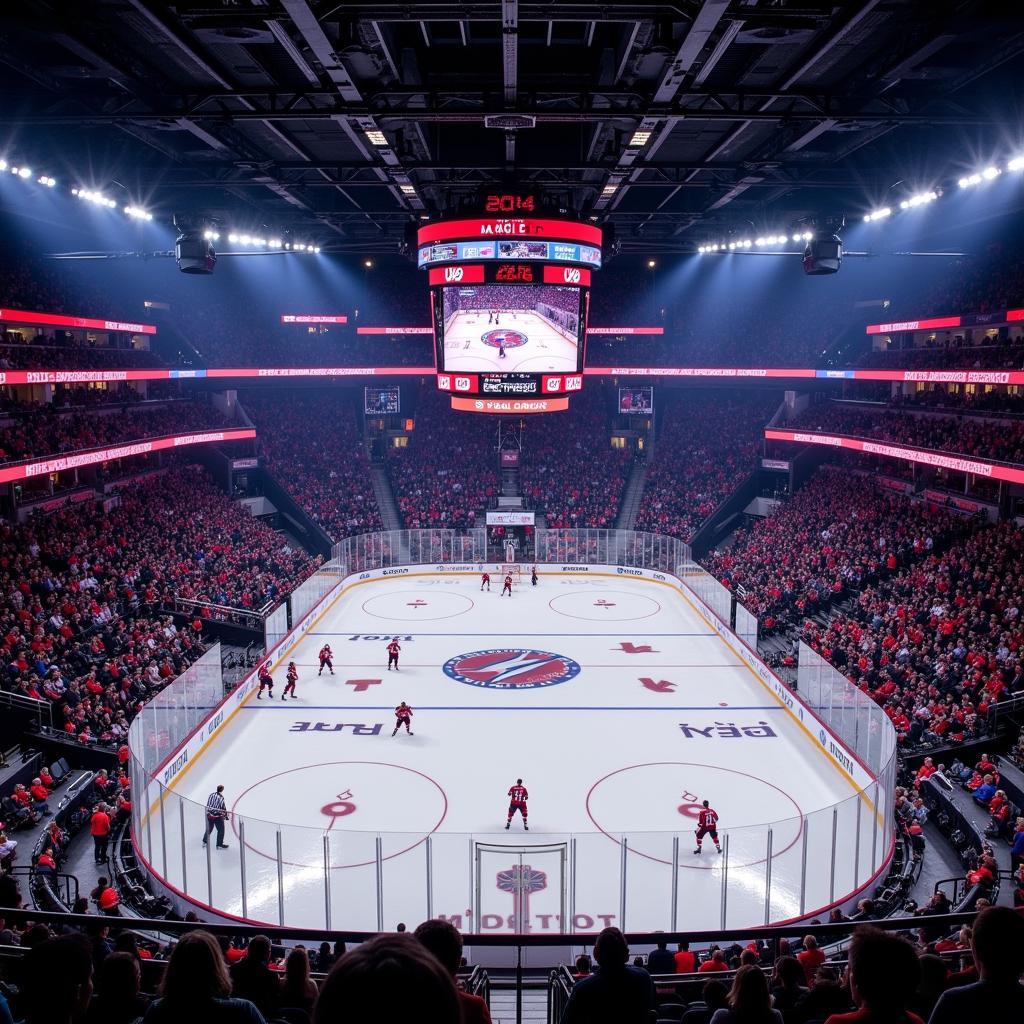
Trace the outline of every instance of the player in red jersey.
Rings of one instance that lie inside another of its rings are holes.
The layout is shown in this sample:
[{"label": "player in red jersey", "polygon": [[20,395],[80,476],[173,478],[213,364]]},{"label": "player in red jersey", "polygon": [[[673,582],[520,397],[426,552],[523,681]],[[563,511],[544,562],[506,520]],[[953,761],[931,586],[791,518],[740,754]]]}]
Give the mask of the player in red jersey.
[{"label": "player in red jersey", "polygon": [[412,708],[403,701],[395,708],[396,724],[392,734],[392,738],[396,735],[402,725],[406,728],[407,734],[412,735],[410,727],[411,719],[413,712]]},{"label": "player in red jersey", "polygon": [[388,660],[388,670],[390,671],[393,665],[395,670],[398,671],[399,656],[401,647],[397,637],[395,637],[387,644]]},{"label": "player in red jersey", "polygon": [[486,586],[487,591],[490,592],[490,574],[486,571],[482,573],[480,590],[483,591]]},{"label": "player in red jersey", "polygon": [[321,649],[319,653],[319,666],[318,677],[322,674],[324,667],[329,668],[331,675],[334,675],[333,668],[333,654],[329,644],[325,644]]},{"label": "player in red jersey", "polygon": [[504,579],[503,589],[500,596],[505,596],[506,592],[510,597],[512,594],[512,586],[513,580],[511,574],[507,574]]},{"label": "player in red jersey", "polygon": [[282,696],[282,700],[285,700],[290,692],[293,699],[297,699],[295,691],[298,677],[297,668],[293,660],[288,666],[286,676],[287,681]]},{"label": "player in red jersey", "polygon": [[273,682],[269,667],[270,663],[268,662],[258,668],[258,678],[259,684],[258,699],[262,699],[264,687],[268,689],[271,700],[273,696]]},{"label": "player in red jersey", "polygon": [[517,809],[522,815],[524,830],[528,830],[528,811],[527,807],[528,791],[522,784],[521,778],[509,789],[508,794],[510,802],[505,830],[509,830],[512,818]]},{"label": "player in red jersey", "polygon": [[710,834],[720,855],[722,851],[719,841],[717,827],[719,817],[716,811],[710,808],[708,800],[703,800],[703,808],[698,815],[698,827],[695,831],[697,844],[694,854],[701,854],[701,847],[704,836]]}]

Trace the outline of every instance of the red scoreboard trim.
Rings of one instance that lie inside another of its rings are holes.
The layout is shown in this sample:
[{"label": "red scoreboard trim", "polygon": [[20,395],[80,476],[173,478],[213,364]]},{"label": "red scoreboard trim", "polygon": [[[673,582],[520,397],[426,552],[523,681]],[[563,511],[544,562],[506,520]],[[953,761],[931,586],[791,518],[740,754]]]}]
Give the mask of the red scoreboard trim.
[{"label": "red scoreboard trim", "polygon": [[362,326],[357,328],[356,333],[363,335],[432,335],[434,330],[430,327],[404,327],[372,326]]},{"label": "red scoreboard trim", "polygon": [[47,313],[0,308],[0,320],[27,325],[36,325],[59,326],[71,329],[92,329],[106,331],[118,331],[139,334],[154,335],[158,332],[156,326],[149,324],[97,319]]},{"label": "red scoreboard trim", "polygon": [[584,268],[554,264],[544,264],[543,269],[543,283],[561,286],[591,287],[591,270]]},{"label": "red scoreboard trim", "polygon": [[484,268],[482,264],[464,264],[429,268],[429,286],[441,286],[484,283]]},{"label": "red scoreboard trim", "polygon": [[96,464],[101,462],[185,446],[256,438],[256,431],[250,428],[232,430],[212,431],[181,435],[171,435],[122,445],[67,454],[53,458],[37,460],[9,466],[0,467],[0,484]]},{"label": "red scoreboard trim", "polygon": [[817,372],[812,369],[731,368],[703,368],[683,367],[679,368],[661,367],[585,367],[583,373],[587,376],[633,376],[699,378],[759,378],[792,379],[815,378]]},{"label": "red scoreboard trim", "polygon": [[569,408],[569,401],[568,397],[558,398],[526,399],[474,399],[451,396],[451,409],[459,411],[494,414],[526,414],[563,411]]},{"label": "red scoreboard trim", "polygon": [[347,315],[315,315],[293,314],[281,314],[280,318],[281,324],[348,324],[348,319]]},{"label": "red scoreboard trim", "polygon": [[923,464],[1015,483],[1024,483],[1024,470],[983,460],[971,459],[951,454],[946,454],[932,450],[868,440],[845,435],[832,435],[823,433],[770,429],[764,429],[765,439],[834,447]]},{"label": "red scoreboard trim", "polygon": [[488,238],[498,240],[514,238],[529,238],[546,240],[578,242],[600,247],[602,243],[602,230],[592,225],[573,221],[526,218],[510,216],[456,220],[424,225],[417,232],[417,245],[422,246],[442,242]]},{"label": "red scoreboard trim", "polygon": [[587,333],[597,335],[664,335],[664,328],[660,327],[588,327]]}]

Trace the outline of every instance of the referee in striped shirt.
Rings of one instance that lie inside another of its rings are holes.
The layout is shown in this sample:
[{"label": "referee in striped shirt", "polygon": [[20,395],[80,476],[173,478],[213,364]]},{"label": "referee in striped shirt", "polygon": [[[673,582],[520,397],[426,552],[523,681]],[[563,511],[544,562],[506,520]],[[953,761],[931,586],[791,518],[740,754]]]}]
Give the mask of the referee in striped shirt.
[{"label": "referee in striped shirt", "polygon": [[218,785],[215,792],[208,797],[205,809],[207,823],[202,845],[206,846],[209,835],[215,828],[217,833],[216,848],[225,850],[229,846],[224,843],[225,823],[228,813],[223,795],[224,785]]}]

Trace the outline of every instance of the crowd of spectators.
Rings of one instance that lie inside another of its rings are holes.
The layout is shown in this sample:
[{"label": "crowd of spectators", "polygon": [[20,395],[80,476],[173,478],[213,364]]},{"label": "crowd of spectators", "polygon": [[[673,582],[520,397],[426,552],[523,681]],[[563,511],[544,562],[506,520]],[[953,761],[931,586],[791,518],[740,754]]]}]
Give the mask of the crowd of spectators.
[{"label": "crowd of spectators", "polygon": [[762,632],[793,625],[801,630],[802,638],[884,708],[902,741],[910,745],[962,743],[983,734],[988,706],[1009,694],[1024,692],[1020,612],[1024,598],[1024,573],[1019,568],[1024,550],[1024,529],[1012,523],[982,524],[872,485],[866,477],[824,468],[775,514],[736,534],[730,548],[712,552],[705,561],[709,570],[742,597],[744,605],[760,619]]},{"label": "crowd of spectators", "polygon": [[520,481],[522,494],[539,511],[544,513],[548,528],[613,527],[632,465],[630,449],[610,447],[609,412],[614,400],[610,389],[592,385],[580,395],[573,397],[570,410],[560,414],[537,417],[526,424],[521,461]]},{"label": "crowd of spectators", "polygon": [[0,684],[6,690],[52,703],[54,725],[83,741],[117,745],[137,707],[182,672],[203,650],[200,620],[179,626],[164,612],[178,597],[256,609],[284,595],[316,566],[306,553],[292,548],[273,530],[230,501],[199,468],[186,466],[128,485],[119,492],[116,507],[103,511],[90,503],[69,506],[21,524],[0,525],[0,657],[5,668]]},{"label": "crowd of spectators", "polygon": [[735,489],[756,466],[765,424],[778,404],[778,396],[762,394],[734,397],[724,391],[719,394],[684,392],[670,400],[673,404],[664,412],[650,465],[647,471],[643,497],[636,520],[636,529],[670,535],[688,542],[707,518]]},{"label": "crowd of spectators", "polygon": [[359,427],[351,393],[337,394],[276,391],[272,396],[263,392],[246,393],[241,402],[258,427],[258,445],[266,468],[314,521],[335,541],[354,534],[378,531],[382,525],[371,479],[369,462]]},{"label": "crowd of spectators", "polygon": [[16,334],[4,333],[0,342],[0,370],[23,369],[138,369],[160,367],[165,365],[156,353],[144,348],[124,348],[90,344],[67,333],[64,343],[58,343],[57,337],[39,335],[30,342],[15,341]]},{"label": "crowd of spectators", "polygon": [[971,413],[982,415],[1003,415],[1024,416],[1024,395],[1013,394],[1006,390],[994,387],[987,389],[976,388],[969,392],[965,389],[958,389],[938,386],[933,388],[923,388],[909,395],[902,395],[892,399],[890,403],[894,408],[925,409]]},{"label": "crowd of spectators", "polygon": [[18,413],[13,418],[0,425],[0,464],[39,458],[106,445],[174,434],[221,429],[229,425],[222,413],[211,405],[183,401],[149,407],[135,405],[116,412],[61,412],[50,404]]},{"label": "crowd of spectators", "polygon": [[415,426],[407,446],[387,448],[387,464],[394,496],[406,528],[460,528],[482,525],[484,511],[491,499],[500,493],[496,444],[496,425],[489,417],[451,412],[449,397],[429,387],[421,388],[415,415]]},{"label": "crowd of spectators", "polygon": [[1024,463],[1024,422],[1002,420],[993,422],[975,417],[928,415],[916,415],[885,407],[866,408],[833,402],[824,402],[809,407],[786,426],[793,429],[848,435],[942,451],[973,458],[1015,463]]},{"label": "crowd of spectators", "polygon": [[[98,915],[95,924],[52,931],[42,923],[4,929],[5,944],[23,947],[23,957],[9,959],[9,998],[0,995],[0,1013],[28,1024],[160,1024],[188,1020],[241,1024],[339,1024],[343,1021],[420,1022],[427,1024],[491,1024],[487,1002],[466,991],[459,978],[463,948],[462,937],[451,923],[436,919],[423,922],[413,932],[383,933],[348,951],[342,942],[312,950],[303,945],[277,946],[264,934],[239,942],[215,937],[198,924],[166,946],[128,929],[111,930],[107,919]],[[674,957],[663,944],[648,958],[631,961],[628,943],[619,928],[605,927],[594,942],[594,969],[588,956],[580,957],[560,1024],[644,1024],[653,1019],[697,1019],[714,1024],[925,1024],[959,1024],[970,1019],[1002,1024],[1017,1019],[1024,994],[1024,919],[1008,907],[987,907],[967,926],[950,928],[938,924],[901,933],[855,924],[848,947],[831,960],[811,936],[775,944],[761,940],[712,949],[698,960],[684,942]]]},{"label": "crowd of spectators", "polygon": [[970,526],[960,517],[911,502],[904,496],[871,483],[868,478],[824,467],[772,515],[756,521],[752,527],[737,529],[729,547],[711,551],[705,566],[727,586],[743,593],[743,604],[769,628],[802,620],[887,577],[969,532]]},{"label": "crowd of spectators", "polygon": [[972,343],[960,335],[945,341],[931,343],[911,348],[893,348],[868,351],[858,362],[858,367],[884,369],[888,368],[905,369],[931,368],[1012,370],[1024,368],[1024,336],[1008,338],[993,344],[990,338],[984,338],[978,343]]}]

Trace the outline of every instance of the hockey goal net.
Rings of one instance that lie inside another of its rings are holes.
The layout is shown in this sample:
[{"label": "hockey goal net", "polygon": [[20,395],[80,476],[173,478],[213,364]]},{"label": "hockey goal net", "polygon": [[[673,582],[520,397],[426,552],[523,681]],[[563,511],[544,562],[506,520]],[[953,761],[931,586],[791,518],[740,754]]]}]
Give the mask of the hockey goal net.
[{"label": "hockey goal net", "polygon": [[521,566],[517,563],[507,563],[501,565],[501,573],[503,577],[506,575],[511,575],[515,581],[521,577]]}]

